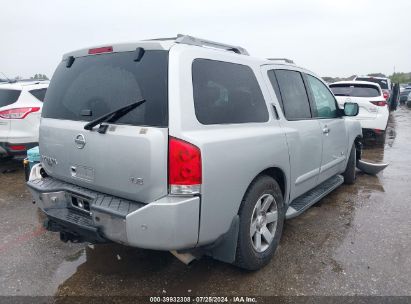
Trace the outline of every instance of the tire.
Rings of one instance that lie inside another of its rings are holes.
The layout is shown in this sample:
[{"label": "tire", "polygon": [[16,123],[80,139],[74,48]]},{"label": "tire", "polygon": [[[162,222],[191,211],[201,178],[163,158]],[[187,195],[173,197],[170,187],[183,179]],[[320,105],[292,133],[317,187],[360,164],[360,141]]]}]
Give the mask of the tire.
[{"label": "tire", "polygon": [[356,175],[356,151],[355,144],[353,144],[348,161],[346,169],[343,174],[345,184],[351,185],[355,183]]},{"label": "tire", "polygon": [[[268,176],[264,175],[256,178],[249,187],[242,201],[239,213],[240,222],[235,264],[239,267],[248,270],[258,270],[267,264],[274,254],[278,246],[282,233],[285,216],[282,192],[276,180]],[[268,234],[271,241],[267,241]],[[268,210],[264,210],[268,205]],[[260,239],[259,245],[258,247],[258,239]],[[251,230],[252,226],[256,229]]]}]

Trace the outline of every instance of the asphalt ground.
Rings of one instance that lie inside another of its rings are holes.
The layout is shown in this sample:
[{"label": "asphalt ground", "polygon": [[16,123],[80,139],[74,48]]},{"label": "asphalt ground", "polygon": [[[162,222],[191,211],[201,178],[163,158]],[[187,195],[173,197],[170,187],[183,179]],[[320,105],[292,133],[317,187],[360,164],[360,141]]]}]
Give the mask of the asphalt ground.
[{"label": "asphalt ground", "polygon": [[362,158],[390,163],[387,169],[376,176],[371,176],[358,172],[356,184],[352,186],[343,185],[300,216],[286,222],[279,248],[269,265],[257,272],[247,272],[229,265],[205,257],[189,266],[184,265],[169,253],[137,249],[114,244],[98,245],[64,243],[59,240],[58,234],[45,231],[42,227],[43,217],[26,188],[21,160],[0,160],[0,296],[48,296],[54,299],[69,299],[65,296],[242,296],[359,296],[411,296],[411,109],[403,107],[391,114],[384,144],[367,140]]}]

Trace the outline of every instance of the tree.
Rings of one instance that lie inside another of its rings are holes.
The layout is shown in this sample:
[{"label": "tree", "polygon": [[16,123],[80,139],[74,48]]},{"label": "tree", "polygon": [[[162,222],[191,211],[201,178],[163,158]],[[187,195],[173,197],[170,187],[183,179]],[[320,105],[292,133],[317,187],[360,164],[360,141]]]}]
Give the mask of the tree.
[{"label": "tree", "polygon": [[36,74],[32,77],[30,77],[30,79],[37,80],[49,80],[49,78],[44,74]]},{"label": "tree", "polygon": [[411,73],[394,73],[393,75],[389,76],[392,82],[397,83],[411,83]]},{"label": "tree", "polygon": [[381,73],[371,73],[366,76],[377,77],[387,77],[385,74]]}]

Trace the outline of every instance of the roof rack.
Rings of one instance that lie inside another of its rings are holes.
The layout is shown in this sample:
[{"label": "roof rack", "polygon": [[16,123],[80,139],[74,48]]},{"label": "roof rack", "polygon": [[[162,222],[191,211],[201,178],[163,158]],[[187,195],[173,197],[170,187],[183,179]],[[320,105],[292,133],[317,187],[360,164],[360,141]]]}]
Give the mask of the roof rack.
[{"label": "roof rack", "polygon": [[221,43],[194,37],[186,35],[178,34],[176,39],[175,40],[176,43],[199,46],[212,47],[210,48],[222,49],[227,51],[231,51],[235,53],[245,55],[249,55],[249,54],[246,49],[243,48],[239,46],[235,46]]},{"label": "roof rack", "polygon": [[295,64],[293,60],[285,58],[267,58],[268,60],[275,61],[283,61],[290,64]]}]

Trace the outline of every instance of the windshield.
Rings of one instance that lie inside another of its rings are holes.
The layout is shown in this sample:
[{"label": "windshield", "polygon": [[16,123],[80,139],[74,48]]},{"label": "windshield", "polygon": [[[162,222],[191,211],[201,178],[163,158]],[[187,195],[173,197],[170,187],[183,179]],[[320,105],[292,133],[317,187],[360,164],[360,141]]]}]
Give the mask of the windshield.
[{"label": "windshield", "polygon": [[359,81],[367,81],[376,83],[380,85],[381,89],[385,89],[386,90],[391,89],[388,87],[388,83],[387,80],[383,79],[379,79],[370,77],[358,77],[354,80]]},{"label": "windshield", "polygon": [[379,89],[374,86],[370,85],[364,85],[344,84],[337,84],[333,85],[330,85],[330,88],[334,95],[339,96],[365,97],[377,97],[381,95],[379,91]]},{"label": "windshield", "polygon": [[21,91],[19,90],[0,89],[0,107],[6,106],[16,102],[20,95]]},{"label": "windshield", "polygon": [[134,61],[135,52],[127,52],[104,54],[76,58],[72,66],[68,68],[65,61],[61,62],[54,75],[46,94],[42,117],[81,121],[90,121],[124,106],[143,99],[148,101],[119,119],[116,123],[123,124],[154,126],[164,127],[168,125],[168,97],[167,93],[168,81],[168,52],[159,50],[147,50],[139,62]]}]

